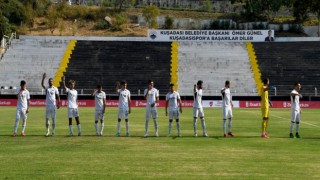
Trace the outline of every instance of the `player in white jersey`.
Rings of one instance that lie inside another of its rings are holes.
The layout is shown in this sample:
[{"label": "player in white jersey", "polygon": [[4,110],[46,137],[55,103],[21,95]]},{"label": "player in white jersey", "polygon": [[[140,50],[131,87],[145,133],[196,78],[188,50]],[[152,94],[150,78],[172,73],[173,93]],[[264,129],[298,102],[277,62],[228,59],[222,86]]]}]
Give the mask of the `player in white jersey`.
[{"label": "player in white jersey", "polygon": [[[96,135],[99,136],[99,135],[101,136],[103,135],[104,123],[104,116],[106,105],[106,95],[104,91],[102,91],[102,86],[98,84],[97,89],[93,90],[92,96],[96,97],[95,98],[95,125]],[[100,130],[99,132],[98,122],[100,119]]]},{"label": "player in white jersey", "polygon": [[203,90],[202,92],[203,81],[199,80],[195,86],[194,84],[194,98],[193,109],[193,113],[194,121],[193,119],[194,136],[197,137],[197,118],[200,117],[201,122],[203,131],[203,135],[204,137],[208,137],[206,130],[205,120],[204,117],[204,113],[202,103]]},{"label": "player in white jersey", "polygon": [[166,116],[168,116],[168,112],[167,109],[169,104],[169,128],[168,126],[169,132],[169,137],[171,136],[172,128],[172,123],[173,119],[175,119],[178,132],[178,137],[180,137],[181,136],[180,131],[180,123],[179,121],[180,113],[182,113],[182,105],[179,93],[175,91],[174,90],[174,84],[170,84],[169,86],[170,88],[170,92],[167,93],[166,98],[166,105],[165,110]]},{"label": "player in white jersey", "polygon": [[[51,117],[52,119],[52,136],[56,135],[55,134],[56,120],[56,109],[59,109],[60,107],[60,99],[59,92],[57,88],[53,86],[53,79],[51,78],[49,78],[48,83],[48,87],[45,87],[44,82],[44,81],[46,77],[46,73],[44,73],[43,76],[41,84],[43,88],[44,90],[45,88],[46,98],[46,131],[46,136],[49,136],[50,132],[49,128],[50,124],[49,118]],[[58,99],[58,102],[56,102],[56,99]]]},{"label": "player in white jersey", "polygon": [[21,136],[26,136],[25,132],[27,117],[27,113],[29,112],[30,98],[30,94],[28,90],[26,88],[26,83],[23,79],[20,83],[20,89],[17,89],[17,99],[18,97],[17,106],[16,115],[14,127],[14,131],[13,135],[14,137],[17,136],[17,131],[20,119],[24,120],[23,121],[22,126]]},{"label": "player in white jersey", "polygon": [[155,132],[155,136],[158,137],[158,129],[157,116],[158,116],[156,107],[159,100],[159,92],[156,88],[152,87],[154,86],[154,84],[153,80],[149,80],[148,83],[148,88],[144,90],[144,96],[146,100],[146,118],[145,129],[145,133],[144,137],[148,137],[148,123],[151,115],[154,121]]},{"label": "player in white jersey", "polygon": [[74,80],[70,80],[69,83],[69,88],[66,87],[65,82],[65,77],[63,77],[63,85],[64,91],[67,95],[68,103],[68,112],[69,124],[70,136],[73,136],[73,132],[72,119],[74,117],[76,121],[78,130],[78,136],[81,136],[81,126],[79,116],[78,107],[78,103],[77,99],[78,95],[77,90],[74,89],[75,85],[75,81]]},{"label": "player in white jersey", "polygon": [[[119,137],[120,135],[121,123],[121,119],[124,118],[126,123],[126,136],[128,137],[130,136],[129,131],[129,115],[131,112],[131,96],[130,92],[127,88],[127,82],[123,81],[121,83],[117,82],[115,87],[115,91],[118,93],[119,97],[118,114],[118,118],[117,131],[115,135],[115,136]],[[119,89],[119,88],[121,84],[121,87],[121,89]]]},{"label": "player in white jersey", "polygon": [[224,138],[228,137],[227,136],[226,129],[226,121],[228,118],[228,135],[232,137],[236,136],[232,133],[231,129],[232,127],[232,116],[233,118],[232,111],[233,106],[232,99],[230,90],[230,86],[231,84],[229,80],[228,79],[225,83],[225,87],[221,90],[222,98],[222,105],[223,123],[223,128]]},{"label": "player in white jersey", "polygon": [[295,83],[294,85],[294,89],[292,90],[290,95],[291,99],[291,117],[290,134],[290,138],[294,138],[293,132],[294,124],[296,124],[296,138],[300,138],[299,132],[300,126],[300,118],[301,110],[299,102],[299,99],[303,97],[301,96],[303,95],[299,94],[299,89],[300,91],[301,87],[300,83]]}]

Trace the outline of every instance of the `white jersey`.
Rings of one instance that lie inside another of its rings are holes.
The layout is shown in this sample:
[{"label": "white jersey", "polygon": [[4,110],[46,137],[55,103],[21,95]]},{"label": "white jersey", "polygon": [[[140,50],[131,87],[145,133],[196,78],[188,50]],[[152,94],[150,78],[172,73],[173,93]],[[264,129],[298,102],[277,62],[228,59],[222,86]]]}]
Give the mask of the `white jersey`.
[{"label": "white jersey", "polygon": [[73,90],[68,89],[70,88],[66,88],[67,97],[68,101],[68,108],[78,108],[77,101],[77,97],[78,93],[77,95],[77,90],[73,89]]},{"label": "white jersey", "polygon": [[51,87],[47,87],[45,88],[46,92],[46,104],[47,106],[54,105],[55,107],[56,103],[56,94],[59,95],[59,92],[57,88],[53,86]]},{"label": "white jersey", "polygon": [[128,109],[129,107],[129,99],[131,95],[130,96],[130,91],[126,89],[122,90],[123,89],[118,89],[119,99],[119,106],[118,104],[119,109]]},{"label": "white jersey", "polygon": [[231,97],[230,88],[223,88],[222,90],[224,93],[224,97],[222,94],[222,106],[223,108],[227,108],[231,107],[231,102],[230,104],[231,100]]},{"label": "white jersey", "polygon": [[202,108],[202,97],[203,93],[202,89],[200,89],[196,88],[196,92],[194,92],[194,100],[193,107],[196,108]]},{"label": "white jersey", "polygon": [[97,90],[94,94],[95,100],[95,110],[100,111],[98,110],[103,110],[104,108],[104,100],[106,99],[106,95],[104,91],[101,91],[100,94]]},{"label": "white jersey", "polygon": [[300,98],[298,94],[299,94],[295,89],[291,91],[291,94],[295,94],[297,96],[291,96],[291,109],[294,110],[298,111],[300,110],[299,99]]},{"label": "white jersey", "polygon": [[[147,93],[149,94],[147,100],[146,106],[149,107],[150,107],[151,104],[156,103],[156,98],[159,97],[159,91],[155,88],[150,89],[152,90],[145,89],[144,91],[144,95],[145,97]],[[156,107],[156,104],[155,105]]]},{"label": "white jersey", "polygon": [[[27,102],[30,98],[30,94],[28,90],[24,90],[21,95],[21,96],[18,97],[17,105],[17,109],[22,110],[20,109],[26,110],[28,108],[28,104]],[[17,89],[17,95],[20,91],[20,88]]]},{"label": "white jersey", "polygon": [[178,92],[174,91],[175,92],[170,93],[172,92],[167,93],[166,97],[166,101],[169,101],[169,111],[177,111],[178,109],[178,100],[180,100],[180,96]]}]

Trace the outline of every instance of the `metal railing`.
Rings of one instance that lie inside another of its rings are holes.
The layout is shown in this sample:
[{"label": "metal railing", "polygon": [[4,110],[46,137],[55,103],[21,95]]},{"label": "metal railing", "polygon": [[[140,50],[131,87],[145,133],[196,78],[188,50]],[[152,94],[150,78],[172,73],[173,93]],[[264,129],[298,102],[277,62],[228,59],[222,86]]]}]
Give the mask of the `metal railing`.
[{"label": "metal railing", "polygon": [[11,33],[10,37],[5,35],[4,36],[1,41],[1,48],[5,50],[2,52],[1,52],[0,56],[0,60],[1,60],[8,49],[12,47],[12,40],[15,39],[16,39],[16,32],[12,33]]}]

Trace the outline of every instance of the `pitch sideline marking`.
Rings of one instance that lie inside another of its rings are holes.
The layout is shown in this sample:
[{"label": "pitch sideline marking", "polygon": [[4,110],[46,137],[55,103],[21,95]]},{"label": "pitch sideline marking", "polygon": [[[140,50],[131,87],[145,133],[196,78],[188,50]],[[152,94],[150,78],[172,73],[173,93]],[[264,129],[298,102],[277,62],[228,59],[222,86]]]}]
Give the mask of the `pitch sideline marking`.
[{"label": "pitch sideline marking", "polygon": [[[304,121],[300,121],[300,123],[310,125],[311,126],[320,128],[320,126],[310,123]],[[279,119],[287,120],[291,120],[290,119],[275,115],[271,115],[269,116],[275,117]],[[256,114],[258,114],[251,111],[245,111],[243,112],[247,112]]]}]

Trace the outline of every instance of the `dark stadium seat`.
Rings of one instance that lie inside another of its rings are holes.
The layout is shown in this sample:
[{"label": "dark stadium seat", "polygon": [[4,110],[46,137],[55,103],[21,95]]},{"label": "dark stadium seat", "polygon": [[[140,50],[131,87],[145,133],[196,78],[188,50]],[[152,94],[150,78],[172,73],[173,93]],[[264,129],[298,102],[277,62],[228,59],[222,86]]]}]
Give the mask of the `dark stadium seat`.
[{"label": "dark stadium seat", "polygon": [[147,82],[149,79],[153,79],[155,83],[155,87],[160,90],[160,94],[165,94],[168,90],[168,85],[170,81],[171,45],[171,43],[147,42],[133,42],[111,41],[77,41],[76,46],[72,53],[70,61],[68,65],[66,73],[64,73],[66,80],[72,79],[76,80],[76,90],[84,89],[86,94],[91,93],[91,90],[101,83],[107,94],[114,94],[114,86],[116,81],[126,80],[128,83],[128,88],[132,94],[138,94],[138,89],[142,95],[144,89],[147,87]]},{"label": "dark stadium seat", "polygon": [[275,42],[273,43],[253,43],[254,49],[256,54],[262,77],[262,78],[269,77],[271,84],[276,86],[277,90],[277,95],[289,95],[291,90],[293,89],[293,84],[296,82],[300,82],[302,86],[302,90],[301,93],[305,95],[315,95],[315,88],[320,88],[320,42]]}]

